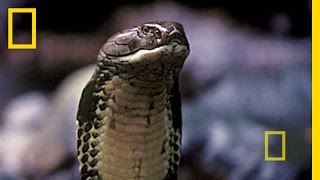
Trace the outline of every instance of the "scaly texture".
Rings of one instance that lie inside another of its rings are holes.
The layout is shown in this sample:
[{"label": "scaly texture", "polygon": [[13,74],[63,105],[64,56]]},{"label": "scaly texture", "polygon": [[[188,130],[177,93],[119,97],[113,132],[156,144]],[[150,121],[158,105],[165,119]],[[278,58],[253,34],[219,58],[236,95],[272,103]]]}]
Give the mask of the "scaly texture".
[{"label": "scaly texture", "polygon": [[77,134],[78,156],[81,179],[129,179],[140,180],[144,179],[161,180],[172,180],[177,179],[177,172],[181,156],[181,106],[178,81],[180,71],[189,52],[189,46],[182,27],[178,22],[157,21],[144,24],[121,32],[111,37],[100,50],[98,57],[97,67],[93,76],[84,89],[81,98],[77,118]]}]

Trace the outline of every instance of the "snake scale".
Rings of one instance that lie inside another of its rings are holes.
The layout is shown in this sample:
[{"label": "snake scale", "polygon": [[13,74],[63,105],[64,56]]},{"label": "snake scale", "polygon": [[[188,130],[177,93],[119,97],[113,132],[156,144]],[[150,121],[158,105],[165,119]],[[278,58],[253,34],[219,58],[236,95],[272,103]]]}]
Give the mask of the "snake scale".
[{"label": "snake scale", "polygon": [[181,157],[181,129],[182,121],[179,88],[179,74],[189,53],[189,45],[185,34],[182,25],[176,22],[166,21],[157,21],[142,24],[120,32],[109,38],[99,52],[95,72],[83,90],[80,100],[76,123],[77,133],[77,144],[79,168],[81,179],[104,180],[116,179],[135,180],[172,180],[177,179],[177,172]]}]

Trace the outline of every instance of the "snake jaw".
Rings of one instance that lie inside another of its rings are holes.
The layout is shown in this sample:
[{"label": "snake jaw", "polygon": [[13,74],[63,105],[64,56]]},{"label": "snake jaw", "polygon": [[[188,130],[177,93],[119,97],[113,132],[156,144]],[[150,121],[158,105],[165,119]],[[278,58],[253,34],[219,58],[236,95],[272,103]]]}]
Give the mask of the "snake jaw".
[{"label": "snake jaw", "polygon": [[106,58],[101,58],[101,61],[104,61],[105,64],[117,64],[118,69],[113,72],[116,74],[125,73],[125,74],[134,76],[135,77],[142,77],[145,79],[152,79],[152,77],[158,77],[159,80],[174,76],[179,74],[182,68],[186,58],[189,53],[187,46],[181,45],[174,41],[166,45],[162,46],[149,50],[142,49],[132,54],[124,56],[116,57],[112,59]]}]

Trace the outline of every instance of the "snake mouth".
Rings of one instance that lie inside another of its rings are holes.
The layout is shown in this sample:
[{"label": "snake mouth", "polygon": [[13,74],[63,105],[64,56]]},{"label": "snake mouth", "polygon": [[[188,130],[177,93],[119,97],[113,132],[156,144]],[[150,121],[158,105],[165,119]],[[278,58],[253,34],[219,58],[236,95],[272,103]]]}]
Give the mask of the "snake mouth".
[{"label": "snake mouth", "polygon": [[187,44],[181,40],[177,39],[173,39],[167,44],[162,45],[152,48],[140,48],[130,52],[124,53],[117,55],[112,55],[108,54],[101,49],[99,54],[98,56],[98,60],[101,60],[110,61],[114,63],[133,63],[146,61],[150,62],[161,59],[170,59],[176,57],[186,57],[189,53],[189,48],[188,44]]},{"label": "snake mouth", "polygon": [[[184,39],[172,39],[166,44],[160,44],[157,46],[146,47],[134,48],[134,50],[129,50],[131,45],[128,45],[129,47],[127,47],[124,45],[118,44],[112,48],[116,50],[112,50],[120,53],[110,53],[105,51],[104,48],[101,49],[99,55],[100,56],[105,57],[103,58],[113,59],[130,56],[137,54],[142,51],[143,52],[150,51],[150,52],[158,50],[156,49],[160,49],[163,47],[170,46],[174,47],[179,46],[183,46],[187,48],[189,52],[189,47],[188,42]],[[108,44],[107,42],[106,44]]]}]

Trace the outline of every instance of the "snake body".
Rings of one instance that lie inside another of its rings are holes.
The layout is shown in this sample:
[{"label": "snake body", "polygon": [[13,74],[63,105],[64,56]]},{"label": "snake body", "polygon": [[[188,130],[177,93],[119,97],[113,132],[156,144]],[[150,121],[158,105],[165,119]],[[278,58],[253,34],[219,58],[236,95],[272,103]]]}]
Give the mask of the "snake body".
[{"label": "snake body", "polygon": [[81,179],[125,179],[140,180],[144,179],[161,180],[170,180],[177,179],[177,172],[181,157],[181,126],[182,122],[181,111],[181,104],[179,92],[179,73],[189,52],[189,46],[182,25],[176,22],[162,21],[157,21],[143,24],[120,32],[109,38],[99,52],[97,64],[94,74],[83,90],[79,105],[77,117],[77,143],[79,167]]}]

